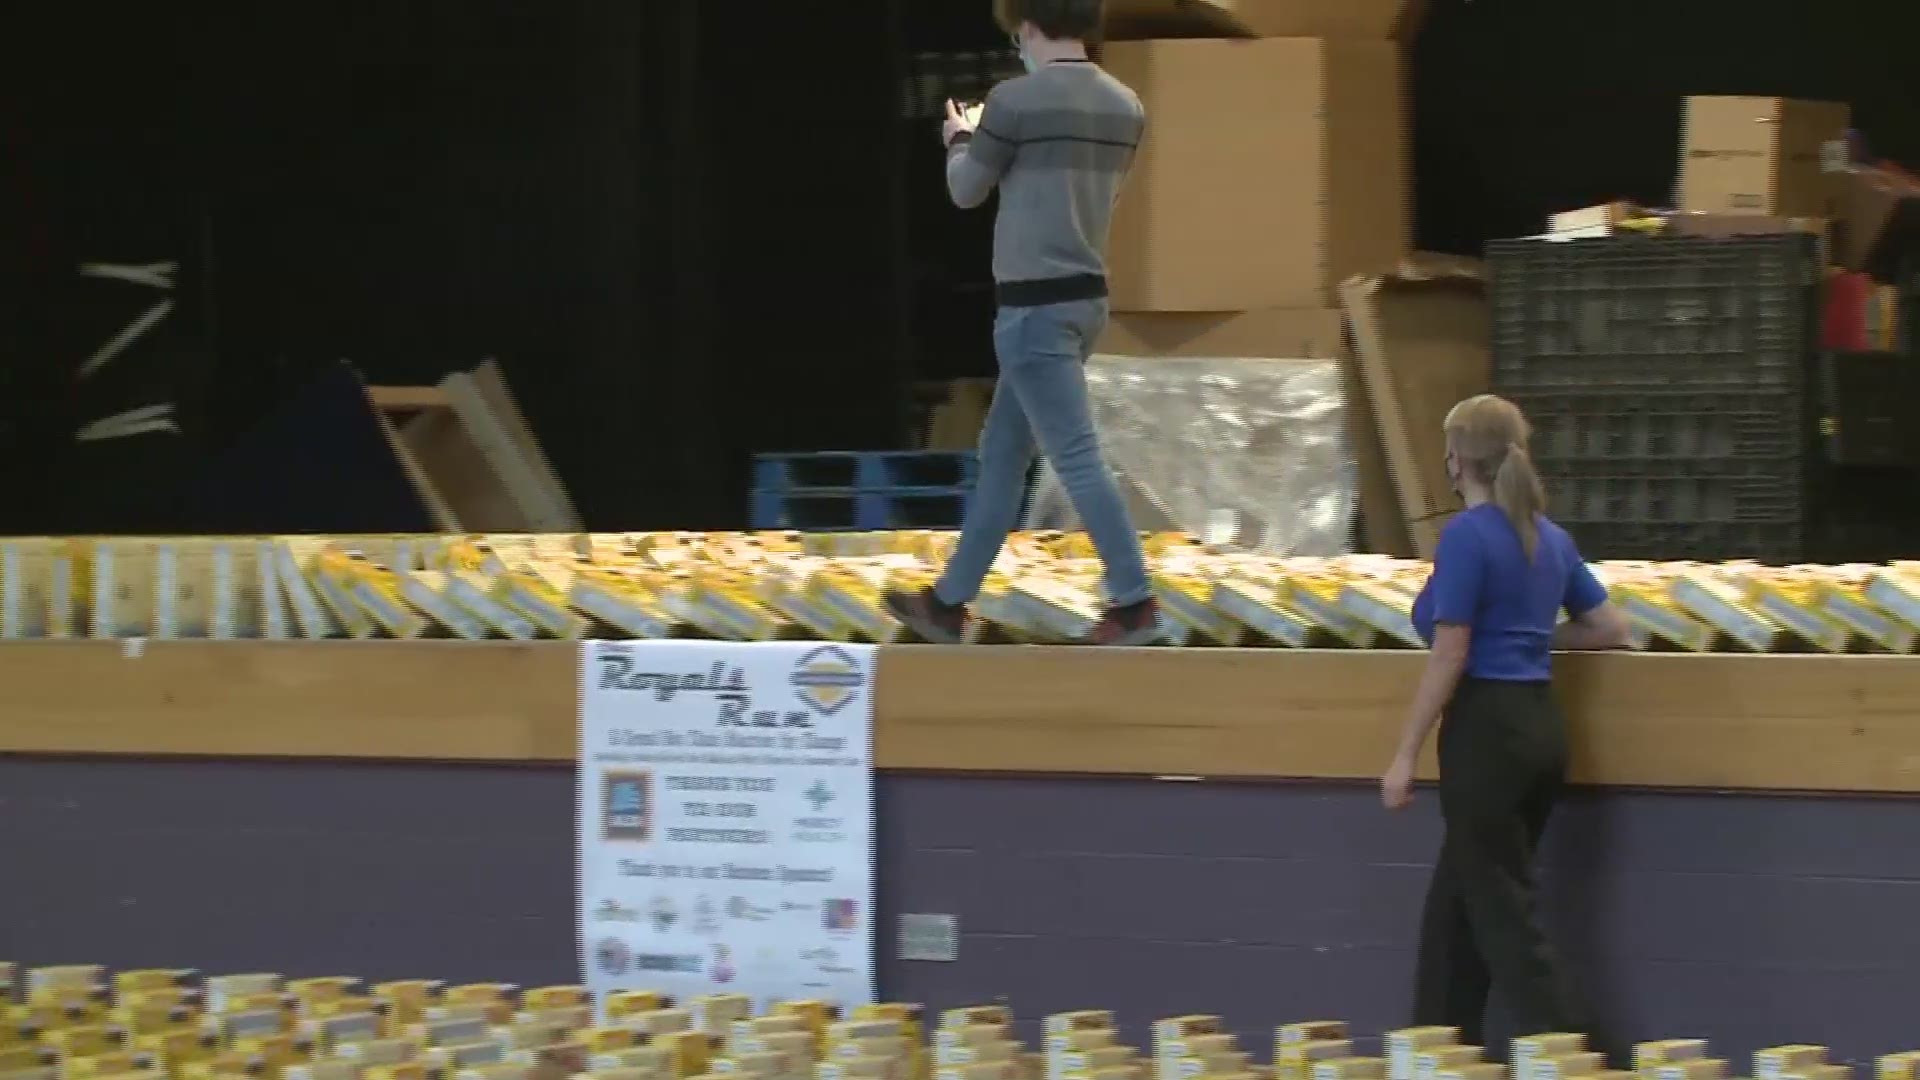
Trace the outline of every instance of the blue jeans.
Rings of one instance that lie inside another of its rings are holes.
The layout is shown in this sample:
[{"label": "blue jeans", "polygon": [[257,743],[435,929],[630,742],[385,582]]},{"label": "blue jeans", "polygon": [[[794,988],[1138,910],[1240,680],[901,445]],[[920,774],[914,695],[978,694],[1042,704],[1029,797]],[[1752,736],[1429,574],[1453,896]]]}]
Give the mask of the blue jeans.
[{"label": "blue jeans", "polygon": [[996,315],[993,339],[1000,375],[981,435],[978,483],[953,556],[934,591],[945,604],[971,602],[1018,519],[1037,445],[1052,465],[1104,565],[1108,603],[1121,608],[1151,597],[1139,538],[1117,486],[1102,457],[1087,397],[1084,364],[1107,319],[1108,303],[1103,298],[1033,307],[1002,307]]}]

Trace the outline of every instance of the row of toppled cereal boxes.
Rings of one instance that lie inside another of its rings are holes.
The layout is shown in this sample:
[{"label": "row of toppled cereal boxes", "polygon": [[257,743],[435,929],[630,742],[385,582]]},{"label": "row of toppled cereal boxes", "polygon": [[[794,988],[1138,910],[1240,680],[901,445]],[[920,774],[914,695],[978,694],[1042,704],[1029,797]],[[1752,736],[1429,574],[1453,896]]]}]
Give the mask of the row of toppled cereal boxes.
[{"label": "row of toppled cereal boxes", "polygon": [[[931,583],[953,540],[949,533],[903,532],[824,538],[786,533],[670,533],[437,536],[122,538],[23,538],[0,541],[0,638],[316,639],[345,638],[572,639],[590,637],[899,641],[904,634],[880,601],[887,588],[915,589]],[[1694,651],[1912,652],[1920,642],[1920,563],[1843,566],[1613,562],[1594,565],[1643,648]],[[1356,648],[1418,648],[1410,610],[1429,569],[1424,563],[1366,555],[1284,558],[1210,549],[1176,533],[1147,537],[1152,575],[1176,644]],[[1080,639],[1101,612],[1100,569],[1083,534],[1029,533],[1012,538],[975,604],[975,640],[1056,644]]]},{"label": "row of toppled cereal boxes", "polygon": [[[1505,1067],[1443,1026],[1387,1032],[1376,1055],[1362,1054],[1344,1022],[1318,1021],[1283,1025],[1276,1031],[1271,1064],[1256,1063],[1218,1016],[1188,1016],[1156,1021],[1145,1052],[1125,1044],[1112,1013],[1085,1010],[1044,1017],[1037,1053],[1020,1043],[1010,1009],[999,1004],[946,1010],[928,1032],[919,1006],[894,1003],[841,1008],[821,1001],[773,1001],[760,1010],[743,994],[714,993],[679,1003],[653,990],[616,990],[599,1001],[578,985],[526,989],[495,982],[449,986],[427,979],[365,985],[351,977],[292,979],[270,974],[200,977],[177,970],[106,971],[90,965],[24,971],[0,963],[0,1075],[10,1080],[677,1080],[1508,1080],[1727,1080],[1731,1069],[1697,1038],[1644,1043],[1635,1047],[1632,1073],[1614,1072],[1579,1034],[1540,1034],[1515,1039]],[[1853,1071],[1816,1045],[1783,1045],[1755,1053],[1754,1080],[1850,1080]],[[1876,1080],[1920,1080],[1920,1052],[1881,1057]]]},{"label": "row of toppled cereal boxes", "polygon": [[598,1001],[581,986],[552,986],[521,990],[508,984],[482,983],[450,986],[431,980],[405,980],[366,986],[351,976],[287,980],[273,973],[200,977],[187,970],[139,970],[108,975],[95,965],[43,968],[25,972],[16,987],[12,965],[0,964],[0,996],[8,1015],[0,1030],[0,1074],[12,1080],[680,1080],[721,1075],[816,1080],[905,1080],[928,1072],[917,1006],[865,1005],[844,1016],[824,1001],[781,1001],[756,1016],[751,1000],[739,994],[706,994],[680,1004],[653,990],[618,991]]}]

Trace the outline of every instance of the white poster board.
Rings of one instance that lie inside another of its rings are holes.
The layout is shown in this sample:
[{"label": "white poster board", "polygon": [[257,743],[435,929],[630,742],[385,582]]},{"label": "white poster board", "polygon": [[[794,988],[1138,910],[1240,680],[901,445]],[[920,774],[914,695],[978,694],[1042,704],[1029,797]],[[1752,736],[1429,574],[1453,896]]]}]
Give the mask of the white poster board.
[{"label": "white poster board", "polygon": [[875,916],[872,739],[874,646],[800,642],[743,643],[664,640],[583,643],[581,658],[581,754],[578,773],[580,938],[585,982],[599,1000],[610,989],[653,989],[684,1000],[703,993],[747,993],[760,1009],[776,999],[826,999],[846,1007],[875,1001]]}]

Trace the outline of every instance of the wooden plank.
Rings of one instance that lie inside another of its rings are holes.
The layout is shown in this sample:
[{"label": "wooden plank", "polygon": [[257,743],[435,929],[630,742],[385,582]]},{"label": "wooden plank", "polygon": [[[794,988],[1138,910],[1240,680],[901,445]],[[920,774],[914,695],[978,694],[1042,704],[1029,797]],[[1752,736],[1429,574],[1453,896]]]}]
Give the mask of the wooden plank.
[{"label": "wooden plank", "polygon": [[[386,411],[378,407],[376,402],[373,414],[400,466],[437,530],[443,533],[463,532],[461,521],[435,481],[431,468],[422,462]],[[417,420],[432,417],[434,412],[421,413]],[[369,387],[370,399],[375,388]]]},{"label": "wooden plank", "polygon": [[[1387,762],[1425,656],[1416,652],[1203,650],[941,649],[891,647],[880,665],[878,759],[889,768],[1192,775],[1229,778],[1372,778]],[[1920,792],[1920,723],[1920,658],[1889,657],[1590,654],[1559,657],[1561,693],[1575,747],[1573,776],[1582,783],[1629,786]]]},{"label": "wooden plank", "polygon": [[577,531],[583,528],[582,520],[564,485],[539,442],[506,381],[504,369],[497,360],[489,358],[471,372],[471,386],[479,402],[484,405],[527,473],[526,483],[542,505],[547,531]]},{"label": "wooden plank", "polygon": [[0,648],[0,749],[15,753],[247,756],[511,761],[568,759],[574,754],[576,652],[564,643],[340,642],[149,642],[137,649],[121,642],[9,642]]},{"label": "wooden plank", "polygon": [[468,430],[453,410],[436,410],[413,415],[400,430],[399,436],[424,471],[464,531],[519,533],[533,528],[469,434]]},{"label": "wooden plank", "polygon": [[[349,642],[152,642],[137,650],[118,642],[29,642],[0,644],[0,752],[518,761],[563,765],[574,760],[577,736],[577,646],[570,643]],[[899,646],[883,648],[876,694],[876,759],[881,769],[1371,780],[1387,759],[1423,659],[1420,653]],[[1561,695],[1572,723],[1575,780],[1604,786],[1920,793],[1920,657],[1612,655],[1562,656]]]},{"label": "wooden plank", "polygon": [[580,520],[511,398],[497,366],[490,361],[474,373],[456,373],[445,378],[440,385],[444,389],[462,426],[488,467],[512,499],[528,530],[566,532],[582,529]]},{"label": "wooden plank", "polygon": [[378,411],[389,412],[410,412],[450,408],[450,402],[445,392],[440,387],[408,386],[368,386],[369,397]]}]

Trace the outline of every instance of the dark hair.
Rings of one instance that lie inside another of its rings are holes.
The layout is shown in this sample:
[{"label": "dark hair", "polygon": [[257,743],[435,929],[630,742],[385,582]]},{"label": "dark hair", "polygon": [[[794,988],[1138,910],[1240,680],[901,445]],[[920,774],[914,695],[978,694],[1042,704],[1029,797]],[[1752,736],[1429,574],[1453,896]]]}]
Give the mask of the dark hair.
[{"label": "dark hair", "polygon": [[1030,23],[1050,41],[1088,41],[1097,37],[1104,21],[1105,0],[994,0],[994,16],[999,25],[1009,33],[1017,33],[1021,23]]}]

